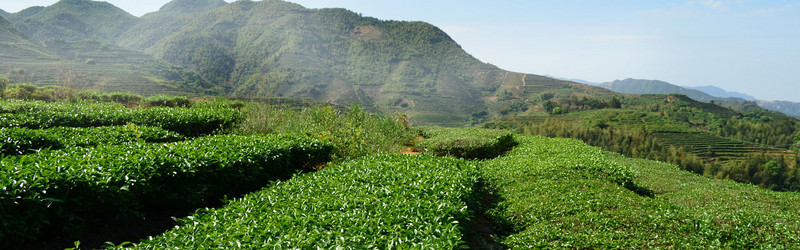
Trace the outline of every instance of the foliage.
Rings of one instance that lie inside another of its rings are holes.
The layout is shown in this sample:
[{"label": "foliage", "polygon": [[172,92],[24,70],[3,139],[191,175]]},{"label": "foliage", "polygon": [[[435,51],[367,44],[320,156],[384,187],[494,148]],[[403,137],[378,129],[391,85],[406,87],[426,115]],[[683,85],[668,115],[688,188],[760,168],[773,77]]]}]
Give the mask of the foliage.
[{"label": "foliage", "polygon": [[451,156],[468,159],[488,159],[497,157],[516,145],[511,133],[502,131],[472,128],[436,128],[431,127],[422,129],[422,134],[425,139],[416,143],[415,147],[418,152],[429,153],[436,156]]},{"label": "foliage", "polygon": [[140,95],[124,92],[113,92],[107,94],[111,102],[118,103],[125,105],[131,105],[141,103],[143,99],[144,98]]},{"label": "foliage", "polygon": [[[759,188],[753,185],[737,183],[726,180],[712,180],[683,171],[673,165],[659,162],[615,156],[614,160],[629,166],[638,173],[635,181],[642,186],[647,187],[658,198],[676,205],[681,209],[675,213],[683,213],[694,217],[703,224],[694,225],[697,230],[704,229],[710,232],[710,236],[719,237],[721,242],[710,245],[693,245],[701,248],[719,244],[723,248],[792,248],[800,243],[800,208],[796,205],[800,200],[800,194],[793,192],[776,192]],[[707,229],[715,229],[716,232]]]},{"label": "foliage", "polygon": [[413,248],[452,249],[460,246],[462,237],[460,227],[469,216],[466,201],[473,194],[478,175],[474,165],[462,160],[424,156],[393,155],[379,154],[365,157],[328,167],[318,172],[295,177],[290,180],[235,200],[222,209],[205,209],[181,221],[182,225],[158,237],[149,238],[134,248],[144,249],[185,248],[199,249],[220,248],[373,248]]},{"label": "foliage", "polygon": [[[504,156],[484,163],[480,170],[489,185],[497,190],[500,202],[492,214],[499,220],[506,220],[515,228],[511,234],[500,240],[510,248],[685,248],[708,247],[731,248],[779,248],[796,246],[800,241],[796,206],[792,205],[799,197],[795,194],[781,194],[729,182],[708,180],[677,169],[674,165],[607,155],[602,151],[574,140],[519,136],[520,145]],[[738,200],[747,200],[747,204],[740,204]],[[749,199],[752,194],[760,198]]]},{"label": "foliage", "polygon": [[554,101],[547,100],[542,105],[543,109],[550,114],[554,115],[563,114],[571,112],[600,109],[611,108],[620,108],[622,103],[615,97],[613,97],[607,101],[586,97],[572,96],[568,98],[561,98]]},{"label": "foliage", "polygon": [[0,242],[9,247],[37,237],[51,237],[55,235],[75,235],[80,233],[84,227],[94,223],[111,223],[133,217],[144,211],[164,211],[200,207],[228,195],[242,194],[262,187],[266,182],[287,176],[298,170],[309,169],[329,160],[333,149],[330,144],[319,140],[300,137],[271,135],[251,136],[237,136],[227,135],[206,137],[180,142],[160,144],[135,143],[120,145],[104,145],[93,148],[72,148],[55,151],[44,150],[34,155],[3,158],[0,162],[0,218],[4,222],[0,231]]},{"label": "foliage", "polygon": [[144,105],[151,107],[189,107],[192,105],[192,101],[188,98],[184,96],[176,96],[158,95],[156,96],[152,96],[144,99]]},{"label": "foliage", "polygon": [[332,142],[336,147],[334,158],[338,160],[351,159],[369,154],[381,152],[399,152],[403,144],[410,144],[416,134],[409,128],[406,117],[398,113],[393,116],[382,114],[373,114],[358,105],[352,105],[346,108],[337,107],[329,105],[316,105],[297,107],[254,102],[246,104],[244,111],[246,118],[237,133],[250,134],[256,133],[265,134],[303,134]]},{"label": "foliage", "polygon": [[[796,139],[794,135],[800,131],[800,121],[794,118],[757,108],[739,112],[710,103],[700,103],[686,97],[677,95],[644,95],[636,98],[626,97],[619,101],[625,105],[625,109],[609,109],[574,112],[564,115],[544,118],[530,117],[513,117],[488,123],[483,127],[491,128],[514,129],[519,133],[580,139],[589,144],[632,157],[652,159],[680,165],[682,169],[713,178],[730,179],[777,190],[800,190],[794,182],[800,180],[792,167],[797,161],[795,152],[788,151]],[[773,174],[766,165],[771,160],[787,167],[777,168],[780,173]]]},{"label": "foliage", "polygon": [[232,128],[242,120],[242,116],[239,111],[229,108],[167,108],[159,107],[148,109],[129,109],[119,104],[103,103],[87,103],[83,102],[71,103],[60,102],[50,103],[31,101],[7,100],[0,102],[0,127],[48,128],[61,126],[68,127],[85,127],[123,125],[130,123],[141,125],[158,127],[188,136],[196,136],[209,134],[222,130]]},{"label": "foliage", "polygon": [[139,126],[129,124],[122,126],[92,127],[86,128],[58,127],[47,129],[5,128],[0,128],[0,138],[4,138],[4,141],[0,141],[0,156],[25,154],[38,151],[44,149],[52,149],[52,150],[75,147],[92,147],[100,145],[111,145],[136,142],[138,141],[149,142],[173,142],[183,140],[184,137],[174,132],[167,131],[157,127]]},{"label": "foliage", "polygon": [[6,78],[0,77],[0,98],[4,98],[4,94],[6,87],[7,89],[8,84],[8,80]]}]

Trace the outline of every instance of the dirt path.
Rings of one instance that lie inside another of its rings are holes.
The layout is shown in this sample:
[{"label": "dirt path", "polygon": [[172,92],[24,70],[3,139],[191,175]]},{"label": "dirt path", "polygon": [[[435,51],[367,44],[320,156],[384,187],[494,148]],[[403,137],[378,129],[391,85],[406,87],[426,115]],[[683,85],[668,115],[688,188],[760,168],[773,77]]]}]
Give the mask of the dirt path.
[{"label": "dirt path", "polygon": [[522,84],[523,82],[522,86],[525,87],[526,87],[526,82],[525,77],[526,79],[527,74],[523,74],[522,79]]}]

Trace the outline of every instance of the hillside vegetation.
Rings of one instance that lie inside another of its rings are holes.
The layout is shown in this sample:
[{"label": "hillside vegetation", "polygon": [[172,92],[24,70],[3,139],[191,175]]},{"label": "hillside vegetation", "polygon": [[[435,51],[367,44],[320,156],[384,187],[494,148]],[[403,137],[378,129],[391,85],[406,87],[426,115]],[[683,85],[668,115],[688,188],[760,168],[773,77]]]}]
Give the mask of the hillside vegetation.
[{"label": "hillside vegetation", "polygon": [[[141,78],[130,76],[119,79],[109,78],[105,70],[69,68],[72,72],[88,72],[79,77],[91,83],[113,82],[113,86],[78,85],[82,88],[95,88],[107,91],[131,91],[147,95],[150,89],[174,88],[169,93],[180,91],[210,92],[248,98],[298,97],[329,101],[341,105],[354,103],[388,112],[402,111],[418,124],[460,126],[479,123],[512,112],[523,112],[542,102],[541,93],[548,92],[560,97],[592,95],[608,98],[614,94],[600,88],[540,76],[509,72],[479,61],[466,52],[438,27],[422,22],[384,21],[359,15],[345,9],[308,9],[298,5],[278,0],[260,1],[239,1],[227,4],[221,1],[172,1],[158,11],[139,18],[133,17],[108,4],[84,0],[63,0],[49,7],[33,7],[11,15],[12,24],[37,41],[55,40],[73,44],[92,40],[146,53],[154,57],[195,72],[203,80],[154,73],[151,68],[134,63],[115,66],[152,76]],[[23,62],[12,62],[13,67],[25,70],[29,76],[21,81],[13,73],[8,76],[12,81],[60,84],[56,72],[49,72]],[[58,53],[63,58],[83,63],[92,58],[88,56],[95,52],[75,49],[67,53]],[[53,16],[65,17],[70,22],[56,22]],[[52,64],[48,68],[68,68]]]},{"label": "hillside vegetation", "polygon": [[[166,63],[146,54],[106,43],[88,40],[68,41],[60,38],[47,40],[40,42],[21,32],[4,19],[0,18],[0,48],[4,48],[0,54],[0,70],[11,83],[37,83],[41,85],[56,85],[64,87],[82,89],[91,89],[110,92],[115,91],[134,92],[147,95],[166,94],[176,94],[191,95],[219,93],[219,89],[214,89],[214,86],[192,71]],[[14,15],[22,15],[22,11]]]},{"label": "hillside vegetation", "polygon": [[[800,120],[779,113],[756,108],[741,112],[712,103],[701,103],[685,96],[675,95],[643,95],[626,97],[619,100],[619,108],[582,109],[579,104],[592,103],[588,100],[559,100],[552,102],[551,115],[525,116],[513,116],[486,123],[483,127],[513,129],[519,133],[557,137],[578,138],[589,144],[632,157],[645,158],[679,164],[683,169],[712,178],[730,179],[777,190],[800,190],[800,173],[795,169],[798,164],[797,142],[800,137]],[[600,108],[604,105],[594,104]]]}]

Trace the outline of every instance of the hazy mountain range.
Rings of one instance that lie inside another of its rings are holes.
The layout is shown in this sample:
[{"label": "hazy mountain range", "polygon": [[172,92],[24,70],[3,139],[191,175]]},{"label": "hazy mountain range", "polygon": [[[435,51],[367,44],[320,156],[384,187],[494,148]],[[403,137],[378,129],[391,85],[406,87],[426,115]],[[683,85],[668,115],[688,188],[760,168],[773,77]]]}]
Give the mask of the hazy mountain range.
[{"label": "hazy mountain range", "polygon": [[729,92],[723,89],[713,86],[691,87],[685,87],[674,85],[664,81],[635,79],[628,78],[623,80],[617,80],[600,84],[599,86],[616,92],[628,94],[683,94],[695,100],[703,102],[713,101],[732,102],[738,102],[753,101],[763,108],[780,112],[796,117],[800,117],[800,103],[784,101],[770,101],[756,100],[756,98],[742,93],[734,92]]}]

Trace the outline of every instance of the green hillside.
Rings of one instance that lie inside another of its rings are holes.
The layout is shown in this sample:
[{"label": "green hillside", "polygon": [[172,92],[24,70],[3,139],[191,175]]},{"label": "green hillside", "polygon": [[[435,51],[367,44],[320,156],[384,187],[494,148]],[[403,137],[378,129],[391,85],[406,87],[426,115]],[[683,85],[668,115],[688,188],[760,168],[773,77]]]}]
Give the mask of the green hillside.
[{"label": "green hillside", "polygon": [[[33,7],[12,15],[14,24],[29,36],[40,40],[57,39],[69,42],[95,40],[145,52],[157,58],[193,71],[229,95],[249,98],[290,97],[313,98],[339,104],[357,103],[388,112],[406,112],[416,124],[435,124],[453,126],[473,124],[512,113],[529,111],[550,97],[577,97],[594,96],[599,99],[608,99],[615,94],[600,88],[534,75],[509,72],[479,61],[466,52],[438,27],[422,22],[384,21],[359,15],[344,9],[308,9],[296,4],[275,0],[255,2],[239,1],[229,4],[219,1],[171,1],[158,11],[139,18],[133,17],[108,4],[84,0],[63,0],[49,7]],[[126,91],[137,91],[135,87]]]},{"label": "green hillside", "polygon": [[103,43],[90,41],[76,42],[68,42],[61,40],[50,40],[44,43],[47,58],[18,56],[13,58],[4,55],[25,54],[26,50],[15,48],[9,50],[1,56],[4,60],[0,61],[0,70],[11,83],[31,82],[40,85],[56,85],[79,89],[90,89],[108,92],[121,91],[138,93],[145,95],[169,94],[196,95],[200,93],[218,93],[213,86],[192,72],[153,58],[146,54]]},{"label": "green hillside", "polygon": [[1,60],[22,59],[32,58],[41,59],[56,59],[46,49],[31,40],[24,34],[13,27],[7,20],[0,16],[0,50],[4,51],[0,55]]},{"label": "green hillside", "polygon": [[[534,104],[534,100],[527,101],[546,89],[566,96],[580,92],[605,92],[598,88],[537,76],[504,71],[479,61],[465,52],[446,34],[436,27],[426,23],[414,22],[383,21],[361,16],[344,9],[309,10],[298,5],[281,1],[266,1],[258,2],[240,1],[217,8],[198,16],[175,33],[161,39],[146,51],[169,62],[189,67],[210,81],[222,83],[229,94],[246,97],[280,96],[295,97],[308,97],[343,104],[354,102],[388,111],[399,111],[409,114],[414,121],[423,124],[464,125],[470,120],[497,116],[510,106],[509,100],[520,101],[516,105],[522,110]],[[137,44],[148,44],[159,37],[153,34]],[[500,96],[511,94],[513,98],[497,101]]]},{"label": "green hillside", "polygon": [[62,0],[50,6],[43,8],[32,7],[13,15],[11,20],[16,28],[31,37],[38,40],[59,39],[70,41],[76,41],[91,40],[107,42],[115,40],[121,32],[125,30],[136,22],[137,18],[113,5],[105,2],[86,0]]},{"label": "green hillside", "polygon": [[174,0],[165,5],[157,11],[142,16],[136,24],[124,30],[116,42],[118,45],[136,50],[141,51],[153,46],[158,41],[171,35],[195,20],[200,14],[226,4],[223,0],[194,1],[186,0]]},{"label": "green hillside", "polygon": [[754,107],[740,107],[741,112],[713,103],[703,103],[681,95],[634,95],[621,98],[619,108],[608,107],[583,110],[574,107],[580,100],[556,100],[548,103],[553,111],[550,115],[536,114],[511,116],[485,123],[483,127],[513,129],[520,133],[557,137],[578,138],[589,144],[632,157],[652,159],[675,164],[686,170],[712,178],[729,179],[773,189],[798,191],[800,181],[791,173],[797,164],[800,133],[800,120],[776,112]]}]

